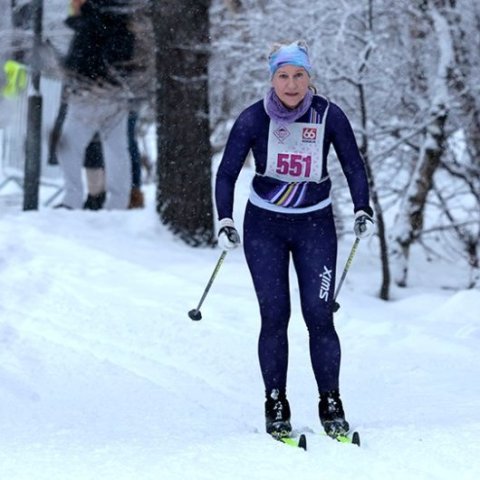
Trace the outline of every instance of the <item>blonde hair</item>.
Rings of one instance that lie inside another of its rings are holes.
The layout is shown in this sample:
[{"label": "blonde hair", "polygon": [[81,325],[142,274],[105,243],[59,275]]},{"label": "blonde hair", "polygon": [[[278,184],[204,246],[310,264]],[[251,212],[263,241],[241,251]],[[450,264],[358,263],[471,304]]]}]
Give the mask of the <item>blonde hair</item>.
[{"label": "blonde hair", "polygon": [[275,53],[283,47],[285,47],[294,43],[303,50],[305,50],[308,54],[308,45],[306,41],[301,39],[297,40],[280,40],[277,42],[272,43],[272,44],[268,53],[267,58],[269,58]]}]

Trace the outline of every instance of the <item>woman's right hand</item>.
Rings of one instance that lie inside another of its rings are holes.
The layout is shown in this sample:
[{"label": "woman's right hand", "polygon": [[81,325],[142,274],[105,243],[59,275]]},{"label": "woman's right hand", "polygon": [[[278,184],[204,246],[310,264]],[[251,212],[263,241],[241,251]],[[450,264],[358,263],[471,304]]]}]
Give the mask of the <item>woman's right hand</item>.
[{"label": "woman's right hand", "polygon": [[241,243],[239,234],[235,227],[232,219],[228,218],[225,218],[219,221],[218,242],[219,246],[224,250],[232,250],[238,247]]}]

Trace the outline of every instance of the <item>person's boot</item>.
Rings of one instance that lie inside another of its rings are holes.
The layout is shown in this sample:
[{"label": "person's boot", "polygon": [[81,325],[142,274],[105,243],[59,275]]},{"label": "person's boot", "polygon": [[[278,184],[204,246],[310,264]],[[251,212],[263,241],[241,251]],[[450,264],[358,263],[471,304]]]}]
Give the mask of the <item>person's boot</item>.
[{"label": "person's boot", "polygon": [[327,435],[332,437],[336,437],[339,435],[346,435],[350,428],[348,423],[345,419],[345,415],[340,395],[338,390],[333,390],[331,391],[320,393],[319,414],[321,423]]},{"label": "person's boot", "polygon": [[88,194],[87,198],[83,206],[83,209],[96,211],[102,209],[106,199],[106,192],[102,192],[97,195],[94,195]]},{"label": "person's boot", "polygon": [[130,194],[130,199],[128,207],[129,209],[144,208],[144,195],[140,188],[138,187],[132,187]]},{"label": "person's boot", "polygon": [[274,389],[267,397],[265,404],[266,432],[275,437],[285,437],[289,436],[292,430],[290,419],[291,415],[289,403],[286,397],[285,393],[280,393],[278,389]]}]

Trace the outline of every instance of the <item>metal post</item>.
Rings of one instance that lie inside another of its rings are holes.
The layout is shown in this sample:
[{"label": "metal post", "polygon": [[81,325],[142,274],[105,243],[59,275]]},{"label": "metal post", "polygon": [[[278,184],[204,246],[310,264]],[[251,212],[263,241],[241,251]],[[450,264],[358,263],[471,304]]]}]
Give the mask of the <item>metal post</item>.
[{"label": "metal post", "polygon": [[42,41],[43,0],[32,0],[32,9],[34,40],[31,67],[32,72],[30,92],[28,99],[27,128],[26,148],[24,182],[24,199],[23,210],[38,210],[38,204],[41,162],[41,138],[42,116],[42,98],[40,90],[40,80],[41,80],[39,51]]}]

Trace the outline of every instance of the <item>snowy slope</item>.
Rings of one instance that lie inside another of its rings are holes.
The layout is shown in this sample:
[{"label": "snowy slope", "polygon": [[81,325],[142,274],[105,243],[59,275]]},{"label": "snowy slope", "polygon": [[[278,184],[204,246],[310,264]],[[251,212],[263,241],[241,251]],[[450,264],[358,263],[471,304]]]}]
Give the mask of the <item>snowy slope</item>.
[{"label": "snowy slope", "polygon": [[[362,242],[341,296],[342,307],[335,318],[343,348],[342,392],[349,421],[362,433],[362,448],[338,444],[318,434],[317,397],[308,358],[306,329],[300,317],[296,286],[290,336],[289,395],[296,429],[307,431],[309,450],[305,452],[271,441],[263,432],[263,390],[255,351],[259,324],[256,302],[242,252],[230,252],[202,309],[203,321],[191,322],[186,313],[196,305],[219,256],[219,250],[191,249],[172,237],[159,223],[153,208],[153,190],[149,190],[149,207],[143,211],[113,212],[74,212],[42,209],[38,212],[0,212],[0,479],[5,480],[259,479],[298,478],[305,480],[329,478],[382,479],[475,479],[480,475],[480,416],[479,291],[455,291],[443,288],[458,273],[452,265],[424,264],[420,256],[415,261],[420,274],[411,288],[394,292],[395,300],[386,304],[375,297],[379,282],[375,245]],[[348,254],[352,238],[341,242],[339,269]]]}]

